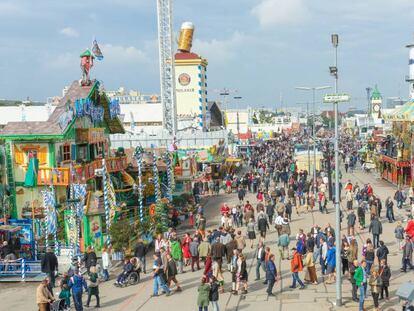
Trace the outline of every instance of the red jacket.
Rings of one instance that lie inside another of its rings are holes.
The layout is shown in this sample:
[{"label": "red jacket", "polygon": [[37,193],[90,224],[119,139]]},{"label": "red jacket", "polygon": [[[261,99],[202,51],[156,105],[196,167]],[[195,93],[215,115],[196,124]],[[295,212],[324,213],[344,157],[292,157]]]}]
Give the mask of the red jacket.
[{"label": "red jacket", "polygon": [[207,275],[211,270],[212,272],[212,261],[211,256],[209,256],[207,257],[206,258],[205,264],[204,275]]},{"label": "red jacket", "polygon": [[293,255],[293,257],[291,261],[291,272],[299,272],[303,270],[303,268],[302,257],[296,250]]},{"label": "red jacket", "polygon": [[230,212],[230,208],[227,206],[225,206],[223,205],[220,210],[221,215],[225,215],[226,214],[228,215]]},{"label": "red jacket", "polygon": [[408,235],[412,238],[410,239],[414,239],[414,220],[410,220],[407,224],[405,231],[407,235]]}]

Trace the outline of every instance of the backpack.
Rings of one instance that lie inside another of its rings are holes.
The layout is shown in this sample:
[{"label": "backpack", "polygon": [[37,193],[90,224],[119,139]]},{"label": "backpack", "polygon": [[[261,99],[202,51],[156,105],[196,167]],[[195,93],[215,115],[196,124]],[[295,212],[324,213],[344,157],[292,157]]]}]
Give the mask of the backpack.
[{"label": "backpack", "polygon": [[302,240],[299,240],[297,243],[296,249],[297,247],[297,252],[303,255],[306,253],[306,247],[303,242]]}]

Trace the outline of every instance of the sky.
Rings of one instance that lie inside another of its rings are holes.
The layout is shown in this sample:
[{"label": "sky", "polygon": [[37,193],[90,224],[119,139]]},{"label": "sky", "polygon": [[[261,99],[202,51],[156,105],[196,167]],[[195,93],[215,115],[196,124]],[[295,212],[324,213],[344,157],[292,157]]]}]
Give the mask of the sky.
[{"label": "sky", "polygon": [[[334,53],[330,40],[331,33],[339,34],[338,62],[339,76],[339,91],[352,94],[352,102],[347,106],[366,107],[366,87],[378,86],[384,98],[392,96],[408,97],[408,86],[404,80],[408,70],[408,51],[404,45],[414,42],[414,0],[234,0],[173,0],[174,31],[177,38],[181,22],[190,21],[195,24],[195,39],[192,50],[209,60],[208,75],[209,99],[219,99],[219,90],[225,88],[231,90],[230,107],[281,107],[281,96],[284,106],[297,106],[301,103],[312,99],[309,92],[295,90],[295,86],[333,86],[333,80],[327,68],[334,63]],[[79,54],[91,45],[93,38],[97,39],[105,58],[93,67],[92,76],[102,81],[106,89],[112,90],[122,86],[148,94],[159,93],[159,78],[157,32],[156,0],[73,0],[69,1],[53,0],[0,0],[0,99],[30,99],[45,101],[47,97],[61,94],[62,88],[80,77]],[[238,104],[234,104],[233,96],[242,96]],[[317,104],[319,109],[325,109],[324,104]],[[316,97],[319,102],[322,94]]]}]

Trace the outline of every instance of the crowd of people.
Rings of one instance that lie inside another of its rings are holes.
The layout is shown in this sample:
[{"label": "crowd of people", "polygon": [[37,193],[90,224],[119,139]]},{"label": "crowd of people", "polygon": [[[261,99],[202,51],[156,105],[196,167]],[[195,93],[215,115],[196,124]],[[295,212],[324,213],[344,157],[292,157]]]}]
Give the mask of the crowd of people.
[{"label": "crowd of people", "polygon": [[[348,279],[352,286],[352,299],[359,303],[359,310],[363,311],[368,289],[373,299],[375,310],[379,310],[379,300],[390,298],[389,291],[391,272],[388,262],[389,249],[382,238],[383,226],[381,221],[384,217],[382,201],[371,184],[359,184],[350,180],[344,185],[340,184],[342,202],[341,223],[347,227],[346,234],[336,232],[330,223],[322,224],[316,219],[312,227],[300,229],[296,232],[291,232],[291,222],[301,215],[307,216],[329,213],[328,202],[331,198],[329,174],[324,167],[318,170],[315,180],[304,170],[299,170],[295,162],[293,142],[299,142],[303,137],[282,135],[278,139],[257,146],[249,156],[245,170],[238,174],[227,175],[223,182],[226,193],[237,195],[237,203],[233,205],[224,203],[219,207],[220,223],[216,228],[207,227],[204,207],[198,203],[194,221],[183,235],[172,226],[167,232],[159,233],[154,242],[152,269],[147,269],[146,257],[151,251],[140,239],[135,248],[133,257],[125,259],[122,271],[116,278],[115,286],[122,286],[133,271],[152,272],[153,291],[151,297],[158,297],[161,291],[168,296],[183,289],[180,279],[180,273],[202,271],[198,292],[197,305],[200,310],[208,310],[210,303],[214,311],[219,310],[219,296],[227,290],[233,295],[246,295],[252,282],[249,278],[247,259],[252,256],[255,264],[255,282],[263,281],[267,295],[274,296],[273,288],[281,276],[276,259],[277,254],[281,261],[290,260],[291,281],[290,289],[303,289],[307,286],[316,286],[322,282],[332,285],[339,277]],[[84,289],[88,292],[88,306],[91,296],[95,296],[99,307],[98,279],[95,275],[96,256],[90,248],[84,258],[88,272],[88,283],[76,269],[61,287],[65,298],[72,296],[76,310],[82,310],[82,293]],[[401,253],[401,272],[414,268],[412,262],[414,223],[411,213],[404,228],[399,220],[394,231],[398,249]],[[403,207],[404,195],[399,189],[391,200],[389,196],[384,203],[386,219],[392,224],[396,219],[394,212],[394,200],[399,209]],[[356,169],[358,159],[353,146],[343,144],[345,171]],[[52,291],[46,292],[55,279],[50,275],[38,288],[39,305],[53,297]],[[109,257],[104,253],[104,279],[108,280]],[[336,247],[340,247],[341,271],[336,271]],[[268,231],[277,231],[277,242],[269,240]],[[225,284],[225,273],[230,275],[231,284]],[[194,191],[195,196],[202,195],[202,190]],[[371,234],[373,238],[364,238],[363,234]],[[337,234],[341,245],[335,245]],[[211,184],[213,190],[217,184]]]}]

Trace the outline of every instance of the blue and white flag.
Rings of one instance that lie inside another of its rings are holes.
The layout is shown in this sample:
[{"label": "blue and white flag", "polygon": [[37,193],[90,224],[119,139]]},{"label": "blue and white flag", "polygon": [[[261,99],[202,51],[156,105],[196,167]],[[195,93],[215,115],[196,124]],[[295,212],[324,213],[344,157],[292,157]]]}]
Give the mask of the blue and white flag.
[{"label": "blue and white flag", "polygon": [[103,60],[104,57],[96,40],[97,39],[94,39],[92,49],[92,53],[94,54],[95,58],[99,60]]}]

